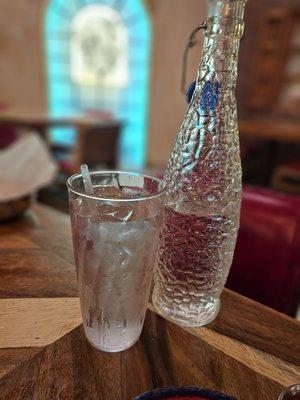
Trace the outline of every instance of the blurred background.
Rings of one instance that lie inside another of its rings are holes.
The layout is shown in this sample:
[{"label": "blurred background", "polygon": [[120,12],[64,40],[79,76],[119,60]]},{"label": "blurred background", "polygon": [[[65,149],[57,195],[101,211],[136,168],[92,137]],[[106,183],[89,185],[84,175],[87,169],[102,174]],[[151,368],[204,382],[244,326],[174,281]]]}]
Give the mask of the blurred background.
[{"label": "blurred background", "polygon": [[[183,54],[190,32],[206,17],[206,2],[202,0],[18,0],[10,1],[0,0],[0,167],[0,191],[8,185],[7,170],[15,167],[11,179],[17,181],[28,164],[36,166],[30,171],[31,175],[45,172],[38,182],[34,191],[37,200],[67,213],[68,208],[65,184],[66,178],[78,170],[81,163],[88,163],[92,169],[115,168],[146,171],[153,174],[162,174],[186,109],[186,101],[180,90]],[[241,45],[237,91],[241,148],[244,178],[244,192],[240,232],[233,266],[228,282],[228,287],[291,316],[297,316],[300,288],[300,23],[300,0],[249,0],[246,11],[246,29]],[[187,82],[194,80],[202,49],[202,38],[200,33],[195,47],[190,54],[187,75]],[[4,200],[0,198],[0,220],[9,219]]]}]

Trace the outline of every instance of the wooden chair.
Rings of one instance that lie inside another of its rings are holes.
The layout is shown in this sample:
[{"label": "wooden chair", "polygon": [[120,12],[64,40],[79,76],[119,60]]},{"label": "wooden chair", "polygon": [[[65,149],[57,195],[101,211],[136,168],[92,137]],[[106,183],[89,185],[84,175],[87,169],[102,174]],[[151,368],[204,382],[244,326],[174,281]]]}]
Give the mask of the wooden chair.
[{"label": "wooden chair", "polygon": [[79,132],[74,161],[74,166],[76,170],[79,170],[80,166],[84,163],[88,164],[91,169],[103,166],[112,169],[116,168],[118,160],[118,148],[121,126],[117,123],[111,123],[103,126],[100,130],[96,128],[91,128],[87,130],[79,127]]},{"label": "wooden chair", "polygon": [[59,172],[55,184],[48,188],[40,192],[39,197],[40,201],[64,212],[68,212],[68,200],[66,186],[66,179],[73,174],[80,171],[80,166],[85,163],[92,169],[115,169],[117,165],[118,143],[121,129],[121,125],[116,122],[106,122],[101,127],[96,127],[84,125],[76,125],[78,133],[77,140],[75,147],[58,146],[56,145],[52,146],[52,153],[59,167]]},{"label": "wooden chair", "polygon": [[[246,9],[245,17],[246,21],[244,37],[241,46],[237,97],[239,105],[239,126],[243,156],[244,178],[245,182],[270,186],[274,169],[282,162],[281,143],[300,143],[300,116],[288,99],[287,90],[291,83],[290,70],[290,61],[300,51],[295,44],[295,39],[300,23],[300,2],[296,0],[287,0],[283,2],[279,0],[265,0],[260,2],[250,1]],[[251,154],[247,151],[249,143],[256,141],[256,150]],[[247,180],[248,176],[253,178]]]},{"label": "wooden chair", "polygon": [[98,167],[113,169],[117,167],[118,146],[121,129],[121,125],[118,123],[103,124],[102,129],[83,126],[77,126],[78,132],[77,140],[75,148],[53,145],[52,147],[52,151],[58,163],[60,170],[67,175],[70,175],[80,170],[80,165],[87,163],[91,169],[100,168]]},{"label": "wooden chair", "polygon": [[255,110],[259,112],[278,106],[278,104],[284,83],[286,71],[292,46],[293,36],[297,20],[297,13],[290,5],[286,4],[279,7],[271,8],[264,13],[261,20],[259,29],[260,33],[258,47],[256,55],[252,78],[251,92],[248,101],[248,106],[250,110]]}]

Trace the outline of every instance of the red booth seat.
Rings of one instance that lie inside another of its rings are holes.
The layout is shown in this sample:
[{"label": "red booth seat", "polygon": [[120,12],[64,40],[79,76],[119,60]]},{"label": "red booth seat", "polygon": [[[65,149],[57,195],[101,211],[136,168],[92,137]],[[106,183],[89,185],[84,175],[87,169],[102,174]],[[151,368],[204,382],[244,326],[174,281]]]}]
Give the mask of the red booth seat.
[{"label": "red booth seat", "polygon": [[240,227],[234,259],[230,274],[226,285],[233,290],[277,310],[290,315],[295,314],[300,277],[300,197],[285,195],[269,190],[245,186],[243,192],[243,196]]}]

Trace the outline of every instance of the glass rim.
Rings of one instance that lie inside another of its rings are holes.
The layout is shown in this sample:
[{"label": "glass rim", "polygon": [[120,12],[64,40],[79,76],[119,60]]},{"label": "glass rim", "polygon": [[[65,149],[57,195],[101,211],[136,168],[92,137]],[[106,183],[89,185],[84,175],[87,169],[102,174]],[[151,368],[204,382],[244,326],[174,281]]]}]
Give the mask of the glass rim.
[{"label": "glass rim", "polygon": [[279,400],[283,400],[291,398],[290,396],[292,396],[300,393],[300,383],[291,386],[285,389],[280,395],[278,399]]},{"label": "glass rim", "polygon": [[66,183],[68,188],[71,192],[83,197],[94,200],[98,201],[117,202],[135,202],[144,201],[156,198],[161,196],[165,194],[166,188],[163,180],[149,175],[137,172],[130,171],[110,170],[104,170],[102,171],[96,171],[90,172],[90,176],[97,175],[111,175],[115,174],[124,175],[128,175],[146,178],[150,179],[158,183],[158,188],[162,183],[163,188],[157,191],[157,193],[151,193],[149,194],[131,198],[123,198],[103,197],[89,194],[82,190],[75,188],[72,183],[76,179],[82,177],[82,173],[77,173],[68,178]]}]

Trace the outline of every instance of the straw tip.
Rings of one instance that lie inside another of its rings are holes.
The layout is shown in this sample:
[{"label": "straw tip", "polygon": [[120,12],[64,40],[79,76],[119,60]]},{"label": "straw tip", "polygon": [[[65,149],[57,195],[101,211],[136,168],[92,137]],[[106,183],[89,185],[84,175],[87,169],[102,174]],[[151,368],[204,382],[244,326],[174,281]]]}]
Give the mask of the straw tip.
[{"label": "straw tip", "polygon": [[83,166],[82,164],[80,168],[81,170],[82,171],[88,171],[89,169],[87,164],[83,164]]}]

